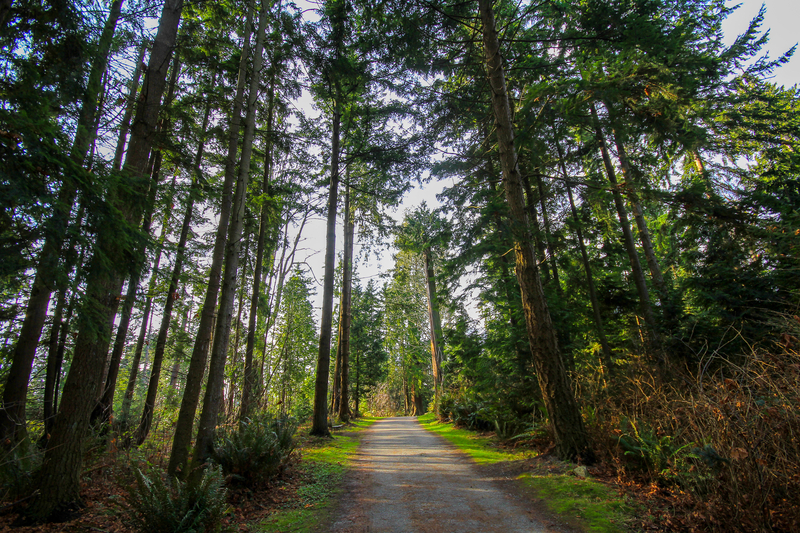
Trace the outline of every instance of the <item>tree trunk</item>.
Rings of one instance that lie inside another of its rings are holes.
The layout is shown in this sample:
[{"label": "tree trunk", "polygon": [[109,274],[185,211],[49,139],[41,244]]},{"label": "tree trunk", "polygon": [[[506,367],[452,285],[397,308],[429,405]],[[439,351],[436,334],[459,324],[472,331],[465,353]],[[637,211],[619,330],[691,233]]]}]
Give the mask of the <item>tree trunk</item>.
[{"label": "tree trunk", "polygon": [[[28,509],[28,514],[35,519],[44,520],[80,499],[80,474],[83,451],[83,437],[88,427],[89,417],[99,392],[106,352],[126,266],[137,259],[131,243],[106,229],[98,233],[84,295],[79,332],[69,374],[65,383],[60,410],[45,455],[42,468],[39,474],[39,495]],[[166,81],[168,64],[174,47],[183,4],[182,0],[167,0],[164,6],[144,85],[146,97],[139,102],[124,171],[127,178],[125,187],[117,187],[109,191],[109,201],[117,209],[126,227],[139,229],[149,182],[145,174]]]},{"label": "tree trunk", "polygon": [[[263,202],[260,213],[256,260],[253,277],[253,288],[252,292],[245,354],[244,375],[240,416],[240,421],[249,417],[252,409],[257,378],[256,371],[253,361],[256,331],[258,323],[258,314],[266,242],[267,227],[274,223],[271,219],[271,200],[267,199]],[[267,136],[265,149],[262,193],[267,196],[270,192],[270,179],[272,171],[272,136],[274,105],[274,79],[269,89],[267,119]]]},{"label": "tree trunk", "polygon": [[[141,445],[148,435],[152,422],[160,375],[173,308],[178,296],[178,285],[186,252],[186,245],[192,220],[194,203],[196,193],[193,189],[189,191],[177,247],[175,261],[173,268],[164,308],[162,312],[162,320],[157,339],[149,381],[147,394],[144,404],[142,416],[136,432],[136,445]],[[203,133],[196,153],[193,167],[199,178],[201,173],[200,168],[204,151],[206,131],[208,127],[210,112],[210,103],[205,110],[202,126]]]},{"label": "tree trunk", "polygon": [[556,258],[554,242],[552,236],[550,221],[546,205],[546,199],[543,181],[541,175],[537,173],[536,178],[539,195],[539,200],[542,212],[542,217],[544,224],[546,249],[548,254],[548,264],[552,267],[553,280],[558,297],[563,300],[563,294],[561,286]]},{"label": "tree trunk", "polygon": [[240,61],[237,84],[228,136],[228,148],[225,166],[225,174],[218,225],[209,272],[209,278],[188,370],[178,418],[176,424],[168,470],[170,476],[185,477],[196,411],[203,382],[208,351],[216,315],[217,300],[231,212],[232,194],[235,177],[243,98],[247,69],[247,63],[250,53],[251,23],[255,9],[255,0],[250,0],[244,32],[244,44]]},{"label": "tree trunk", "polygon": [[555,142],[559,158],[559,165],[566,184],[571,211],[580,248],[593,315],[597,335],[601,344],[602,352],[602,356],[601,360],[605,369],[609,376],[613,376],[614,370],[612,352],[606,337],[600,308],[592,275],[591,266],[585,244],[579,215],[575,205],[569,176],[565,165],[563,152],[560,143],[556,138]]},{"label": "tree trunk", "polygon": [[129,86],[129,91],[125,111],[120,126],[120,131],[111,170],[120,171],[125,147],[136,100],[136,96],[138,91],[140,78],[143,68],[144,55],[147,47],[144,41],[140,46],[134,70]]},{"label": "tree trunk", "polygon": [[623,242],[631,264],[632,275],[639,298],[640,304],[640,311],[646,323],[652,350],[656,353],[656,359],[663,363],[663,354],[661,348],[661,344],[651,306],[649,292],[635,245],[625,204],[621,194],[620,189],[602,130],[597,115],[596,110],[593,105],[591,111],[597,141],[600,145],[602,158],[608,179],[611,185],[611,189],[623,234]]},{"label": "tree trunk", "polygon": [[524,194],[519,171],[514,143],[514,134],[499,44],[491,0],[479,0],[480,12],[483,28],[483,39],[488,76],[492,90],[492,103],[495,115],[497,136],[505,190],[514,232],[516,263],[528,333],[538,378],[555,436],[556,452],[560,458],[567,460],[581,459],[589,463],[594,458],[575,397],[558,348],[556,337],[543,291],[534,254],[524,201]]},{"label": "tree trunk", "polygon": [[316,370],[313,420],[311,434],[319,436],[330,436],[327,420],[327,401],[330,364],[330,350],[332,329],[333,293],[335,258],[335,234],[338,197],[339,173],[339,155],[341,112],[341,103],[338,93],[334,105],[332,124],[331,173],[328,204],[326,240],[326,250],[324,272],[322,307],[318,355]]},{"label": "tree trunk", "polygon": [[255,130],[255,114],[263,55],[263,48],[269,11],[267,0],[262,0],[261,4],[255,50],[253,60],[253,74],[250,81],[245,129],[243,137],[239,176],[237,182],[227,240],[224,272],[220,294],[220,303],[209,365],[209,372],[192,460],[193,469],[190,475],[190,482],[192,486],[200,481],[202,472],[201,465],[205,464],[212,452],[213,440],[223,393],[224,373],[227,356],[234,299],[237,283],[242,230],[245,212],[245,205]]},{"label": "tree trunk", "polygon": [[428,312],[431,338],[430,340],[431,346],[432,366],[434,385],[434,396],[435,412],[438,416],[443,378],[441,368],[443,357],[442,351],[443,347],[443,334],[436,290],[432,253],[430,248],[426,247],[423,251],[424,265],[428,303]]},{"label": "tree trunk", "polygon": [[159,241],[154,260],[143,311],[141,324],[133,357],[129,366],[129,375],[123,399],[120,418],[124,425],[130,421],[130,409],[136,388],[140,363],[145,344],[150,339],[147,339],[154,292],[158,276],[161,258],[171,215],[171,211],[167,210],[164,215]]},{"label": "tree trunk", "polygon": [[[119,323],[104,382],[102,395],[92,414],[91,420],[93,424],[98,423],[109,423],[112,418],[113,404],[120,364],[126,342],[132,310],[136,300],[144,264],[146,246],[143,242],[136,254],[140,259],[132,268],[128,289]],[[161,179],[161,168],[162,156],[159,150],[152,173],[152,182],[148,196],[146,210],[142,227],[142,234],[149,237],[158,189],[158,184]],[[164,106],[170,105],[174,94],[175,87],[180,69],[180,63],[175,56],[173,63]],[[165,131],[169,129],[169,122],[162,119],[158,130]],[[175,189],[175,177],[171,188]]]},{"label": "tree trunk", "polygon": [[[57,411],[57,403],[58,383],[62,367],[66,341],[66,337],[77,298],[76,289],[80,283],[82,269],[81,268],[85,247],[81,247],[81,254],[76,253],[77,239],[72,238],[67,248],[65,266],[65,273],[67,277],[78,264],[72,284],[64,283],[60,287],[56,310],[53,318],[54,324],[51,330],[47,362],[43,402],[43,419],[45,426],[45,437],[48,438],[54,424]],[[75,218],[74,224],[76,233],[80,233],[80,228],[84,215],[84,209],[82,204]],[[68,291],[70,295],[68,306],[66,302]],[[67,305],[66,313],[62,312]]]},{"label": "tree trunk", "polygon": [[624,146],[616,132],[612,132],[622,170],[626,181],[625,191],[630,200],[642,247],[648,267],[662,306],[666,306],[665,296],[666,288],[661,269],[655,254],[650,233],[644,216],[640,199],[636,191],[637,181],[633,174]]},{"label": "tree trunk", "polygon": [[537,198],[534,193],[527,175],[520,173],[521,182],[524,189],[524,194],[526,206],[526,214],[530,217],[529,221],[532,225],[532,235],[535,248],[538,252],[537,258],[544,274],[545,283],[549,283],[550,279],[550,270],[547,255],[546,247],[541,238],[542,230],[538,218],[536,203]]},{"label": "tree trunk", "polygon": [[46,237],[40,255],[25,315],[14,351],[3,391],[2,405],[0,409],[0,442],[13,443],[25,436],[26,404],[30,374],[56,279],[58,260],[79,184],[84,178],[79,175],[96,132],[98,106],[97,101],[102,88],[102,80],[108,64],[108,58],[116,27],[121,11],[123,0],[114,0],[100,38],[96,58],[91,67],[86,90],[83,95],[76,133],[70,153],[73,169],[65,169],[64,177],[53,215],[47,223],[49,231],[45,231]]},{"label": "tree trunk", "polygon": [[353,209],[350,198],[349,169],[348,167],[345,200],[345,220],[343,270],[342,305],[341,319],[342,323],[339,343],[341,347],[341,361],[340,386],[338,416],[341,421],[347,421],[351,416],[349,404],[349,371],[350,333],[352,318],[352,293],[353,259],[355,225]]}]

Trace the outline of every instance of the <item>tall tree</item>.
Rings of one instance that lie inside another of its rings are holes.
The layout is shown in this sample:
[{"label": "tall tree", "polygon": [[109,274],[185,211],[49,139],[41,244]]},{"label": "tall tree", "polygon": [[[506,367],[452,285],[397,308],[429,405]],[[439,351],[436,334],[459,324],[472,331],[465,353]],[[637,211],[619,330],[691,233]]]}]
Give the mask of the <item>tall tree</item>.
[{"label": "tall tree", "polygon": [[271,14],[271,1],[262,0],[259,12],[258,27],[247,104],[247,112],[242,142],[242,150],[232,208],[232,217],[229,225],[226,243],[225,265],[220,293],[220,304],[218,310],[205,393],[192,459],[193,470],[197,475],[190,474],[190,479],[194,484],[202,478],[200,466],[204,464],[211,455],[218,414],[221,406],[224,381],[224,372],[227,356],[235,293],[238,276],[242,229],[244,224],[245,202],[251,170],[251,161],[256,124],[256,106],[262,70],[264,45],[268,21]]},{"label": "tall tree", "polygon": [[233,191],[236,175],[236,166],[241,125],[241,116],[250,50],[251,26],[256,4],[255,0],[250,0],[246,17],[243,36],[244,41],[239,64],[237,82],[228,132],[227,152],[225,162],[224,178],[219,218],[212,254],[212,259],[209,271],[209,280],[200,313],[200,319],[187,373],[185,386],[175,430],[170,458],[168,465],[168,473],[172,476],[185,476],[188,460],[196,411],[203,383],[209,346],[217,310],[217,303],[232,206]]},{"label": "tall tree", "polygon": [[[87,278],[87,285],[81,310],[81,322],[69,374],[65,383],[60,409],[39,476],[39,495],[28,510],[28,515],[39,520],[49,519],[55,512],[79,500],[79,479],[82,455],[82,445],[90,414],[99,392],[112,323],[127,263],[135,258],[136,240],[132,234],[125,238],[104,228],[98,233]],[[109,202],[126,231],[136,232],[140,223],[149,184],[146,170],[171,57],[175,43],[183,4],[182,0],[167,0],[163,8],[143,87],[145,98],[139,102],[123,171],[128,185],[109,191]]]},{"label": "tall tree", "polygon": [[574,460],[579,457],[586,461],[593,461],[593,455],[578,405],[561,357],[543,290],[533,249],[528,220],[524,204],[524,194],[519,171],[514,143],[514,132],[499,42],[491,0],[479,0],[479,7],[487,72],[492,89],[492,100],[503,179],[514,234],[517,275],[521,290],[526,323],[537,375],[554,432],[557,452],[561,458]]},{"label": "tall tree", "polygon": [[[32,366],[57,274],[57,265],[79,184],[83,181],[84,165],[97,129],[98,100],[117,23],[120,17],[123,0],[113,0],[99,41],[97,54],[93,62],[86,87],[81,100],[81,109],[70,154],[71,165],[65,172],[54,214],[48,222],[49,230],[41,251],[25,316],[15,349],[3,392],[3,402],[0,408],[0,442],[15,442],[20,435],[25,435],[25,411],[29,380]],[[0,19],[6,15],[0,9]]]}]

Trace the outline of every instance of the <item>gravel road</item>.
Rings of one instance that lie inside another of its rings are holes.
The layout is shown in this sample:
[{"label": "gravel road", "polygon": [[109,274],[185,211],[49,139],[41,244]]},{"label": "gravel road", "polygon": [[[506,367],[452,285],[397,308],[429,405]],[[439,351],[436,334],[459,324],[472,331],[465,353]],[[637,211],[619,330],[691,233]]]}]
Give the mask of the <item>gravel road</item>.
[{"label": "gravel road", "polygon": [[532,510],[507,482],[492,478],[474,465],[468,457],[439,436],[424,430],[414,418],[395,417],[377,421],[365,434],[346,484],[346,488],[331,530],[340,533],[409,533],[472,532],[533,533],[559,531],[546,527],[534,518]]}]

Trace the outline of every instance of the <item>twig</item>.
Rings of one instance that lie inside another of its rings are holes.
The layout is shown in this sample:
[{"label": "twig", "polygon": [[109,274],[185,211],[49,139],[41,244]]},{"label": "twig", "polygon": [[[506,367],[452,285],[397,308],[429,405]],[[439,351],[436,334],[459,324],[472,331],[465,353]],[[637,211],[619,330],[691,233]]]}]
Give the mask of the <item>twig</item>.
[{"label": "twig", "polygon": [[4,514],[8,510],[15,507],[21,503],[26,501],[39,494],[39,490],[37,489],[30,495],[15,502],[6,505],[0,508],[0,514]]}]

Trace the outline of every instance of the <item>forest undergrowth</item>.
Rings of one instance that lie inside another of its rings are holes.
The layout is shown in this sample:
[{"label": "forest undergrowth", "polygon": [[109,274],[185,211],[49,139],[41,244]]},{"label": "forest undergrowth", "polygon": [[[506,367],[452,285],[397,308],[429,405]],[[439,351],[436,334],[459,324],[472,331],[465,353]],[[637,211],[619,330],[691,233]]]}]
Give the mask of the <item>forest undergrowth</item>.
[{"label": "forest undergrowth", "polygon": [[[587,469],[590,476],[616,489],[648,510],[635,520],[634,530],[676,532],[800,532],[800,353],[794,331],[800,323],[799,317],[787,317],[786,332],[777,344],[767,347],[750,346],[749,353],[733,358],[712,350],[698,357],[695,364],[663,371],[643,364],[618,369],[613,384],[604,387],[600,380],[575,374],[575,381],[583,406],[583,417],[599,460]],[[529,426],[501,416],[504,408],[451,399],[445,402],[443,415],[462,427],[494,432],[509,448],[534,447],[545,457],[552,452],[552,438],[540,413]]]},{"label": "forest undergrowth", "polygon": [[613,393],[596,399],[588,417],[589,427],[602,454],[602,465],[615,472],[619,484],[634,492],[649,507],[658,527],[668,531],[799,531],[800,522],[800,354],[788,344],[778,350],[753,349],[749,356],[736,361],[712,354],[693,369],[676,370],[673,379],[666,381],[646,372],[626,379]]},{"label": "forest undergrowth", "polygon": [[[90,531],[124,533],[166,531],[272,531],[289,520],[294,524],[315,524],[320,512],[324,513],[358,443],[357,432],[369,426],[375,419],[363,416],[339,429],[331,440],[308,436],[309,423],[298,427],[288,453],[277,468],[269,467],[270,474],[262,479],[232,474],[224,463],[206,474],[199,496],[192,496],[183,484],[176,492],[174,485],[164,482],[171,442],[168,432],[154,432],[144,445],[138,448],[117,446],[118,442],[98,436],[87,450],[86,467],[81,478],[81,491],[84,507],[61,522],[27,525],[19,520],[28,499],[23,494],[31,494],[30,481],[20,478],[16,493],[7,490],[0,511],[0,532],[59,532]],[[231,438],[231,428],[222,427],[216,453],[227,443],[229,451],[233,443],[241,453],[254,447],[252,437]],[[149,512],[147,517],[132,511],[132,507]],[[171,496],[174,500],[170,506],[164,504]],[[181,503],[181,489],[187,497]]]}]

